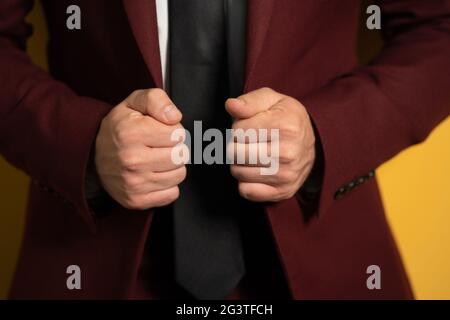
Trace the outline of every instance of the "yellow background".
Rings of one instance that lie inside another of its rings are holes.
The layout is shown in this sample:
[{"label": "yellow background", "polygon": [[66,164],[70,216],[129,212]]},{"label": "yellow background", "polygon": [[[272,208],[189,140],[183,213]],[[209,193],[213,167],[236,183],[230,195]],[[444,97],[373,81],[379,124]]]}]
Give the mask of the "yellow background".
[{"label": "yellow background", "polygon": [[[450,119],[448,119],[436,129],[425,143],[411,148],[401,154],[381,167],[377,172],[388,217],[400,249],[417,298],[422,299],[450,299],[450,215]],[[28,179],[24,174],[10,166],[0,156],[0,299],[5,298],[10,284],[20,246],[23,229]],[[45,48],[47,36],[40,6],[36,6],[29,19],[36,31],[29,42],[29,52],[36,64],[46,68]],[[366,61],[377,52],[380,46],[378,35],[372,32],[363,31],[361,39],[361,60]]]}]

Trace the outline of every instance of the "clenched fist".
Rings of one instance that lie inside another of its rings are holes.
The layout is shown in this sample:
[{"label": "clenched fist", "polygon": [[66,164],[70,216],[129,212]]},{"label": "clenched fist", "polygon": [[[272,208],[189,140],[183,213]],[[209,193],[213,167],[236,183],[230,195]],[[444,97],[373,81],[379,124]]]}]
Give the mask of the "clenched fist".
[{"label": "clenched fist", "polygon": [[[276,202],[291,198],[301,187],[311,171],[315,158],[315,137],[311,122],[304,106],[294,98],[283,95],[268,88],[263,88],[244,95],[236,99],[229,99],[226,103],[226,109],[235,120],[233,130],[241,129],[245,131],[249,129],[257,130],[266,129],[269,137],[271,129],[278,129],[278,154],[269,156],[277,156],[279,166],[277,172],[273,174],[262,174],[261,168],[265,166],[261,163],[248,161],[231,165],[231,173],[239,182],[239,193],[246,199],[258,202]],[[272,150],[270,144],[275,142],[268,139],[262,141],[259,136],[257,141],[232,141],[228,147],[229,157],[244,159],[257,159],[261,148],[266,151]]]},{"label": "clenched fist", "polygon": [[172,148],[179,142],[171,140],[171,135],[174,130],[182,128],[180,123],[182,115],[164,91],[159,89],[135,91],[124,101],[113,109],[103,120],[96,141],[95,161],[97,172],[104,188],[112,198],[126,208],[136,210],[141,210],[168,205],[177,199],[179,195],[178,185],[185,179],[186,171],[184,164],[174,164],[171,157]]}]

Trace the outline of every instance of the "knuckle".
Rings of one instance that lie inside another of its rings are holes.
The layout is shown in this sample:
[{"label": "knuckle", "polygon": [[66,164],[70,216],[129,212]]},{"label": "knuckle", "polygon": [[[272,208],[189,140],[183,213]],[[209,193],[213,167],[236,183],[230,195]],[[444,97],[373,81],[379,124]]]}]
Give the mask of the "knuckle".
[{"label": "knuckle", "polygon": [[124,168],[131,170],[133,170],[137,168],[140,164],[140,158],[135,152],[129,151],[121,151],[119,154],[119,158],[120,162]]},{"label": "knuckle", "polygon": [[135,191],[140,187],[141,183],[141,179],[137,176],[133,174],[127,173],[129,172],[125,172],[123,173],[122,174],[122,178],[124,186],[124,189],[129,192],[131,192]]},{"label": "knuckle", "polygon": [[123,205],[128,209],[133,210],[142,210],[146,209],[142,200],[135,196],[128,196],[125,200]]},{"label": "knuckle", "polygon": [[247,188],[241,183],[239,183],[238,188],[239,193],[243,198],[248,199],[248,188]]},{"label": "knuckle", "polygon": [[173,189],[173,191],[169,197],[169,200],[172,202],[178,199],[180,195],[180,192],[178,187],[177,187]]},{"label": "knuckle", "polygon": [[160,194],[155,197],[154,196],[152,207],[158,207],[170,204],[177,200],[179,196],[179,188],[177,187],[173,187],[172,189],[168,190],[162,194]]},{"label": "knuckle", "polygon": [[283,169],[284,170],[279,170],[276,176],[278,181],[280,184],[284,184],[289,183],[293,181],[293,175],[290,171]]},{"label": "knuckle", "polygon": [[296,99],[292,97],[288,96],[285,96],[284,101],[285,101],[287,105],[294,106],[298,108],[298,107],[302,106],[300,102]]},{"label": "knuckle", "polygon": [[278,188],[276,197],[276,201],[281,201],[286,200],[292,198],[295,194],[295,192],[289,186],[286,186]]},{"label": "knuckle", "polygon": [[289,163],[297,159],[297,153],[295,149],[287,144],[280,144],[279,149],[279,158],[280,162],[285,163]]},{"label": "knuckle", "polygon": [[145,91],[142,89],[137,89],[139,90],[135,90],[131,93],[130,97],[138,96],[139,95],[143,93]]},{"label": "knuckle", "polygon": [[231,165],[230,168],[230,172],[233,177],[238,180],[241,180],[243,177],[242,173],[238,166],[234,165]]},{"label": "knuckle", "polygon": [[104,118],[102,122],[106,121],[112,123],[116,123],[119,121],[120,117],[123,113],[124,108],[122,103],[111,110],[108,115]]},{"label": "knuckle", "polygon": [[126,145],[133,142],[134,138],[134,134],[133,133],[128,126],[125,121],[122,121],[117,124],[114,131],[114,136],[116,140],[116,142],[120,145]]},{"label": "knuckle", "polygon": [[176,187],[170,190],[170,192],[166,192],[168,193],[163,197],[162,202],[165,204],[171,203],[178,199],[180,194],[179,189],[180,188]]},{"label": "knuckle", "polygon": [[280,133],[281,137],[292,139],[298,138],[300,135],[300,125],[296,124],[291,121],[286,121],[280,129]]},{"label": "knuckle", "polygon": [[251,187],[247,184],[239,183],[238,190],[239,188],[239,193],[244,199],[251,200],[253,197]]},{"label": "knuckle", "polygon": [[274,92],[274,90],[268,87],[263,87],[259,90],[263,93],[268,94],[273,94]]},{"label": "knuckle", "polygon": [[146,93],[147,97],[149,101],[159,100],[160,99],[166,95],[165,91],[159,88],[151,88],[153,89],[149,89]]}]

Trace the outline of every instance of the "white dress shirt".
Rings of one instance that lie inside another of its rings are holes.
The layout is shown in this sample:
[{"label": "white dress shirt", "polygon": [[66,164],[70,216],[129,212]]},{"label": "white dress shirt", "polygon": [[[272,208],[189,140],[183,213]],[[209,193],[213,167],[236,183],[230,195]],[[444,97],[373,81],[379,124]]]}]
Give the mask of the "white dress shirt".
[{"label": "white dress shirt", "polygon": [[168,87],[167,86],[167,79],[168,57],[168,52],[169,30],[169,19],[168,4],[168,0],[156,0],[157,18],[158,33],[159,41],[159,45],[161,61],[161,66],[163,81],[164,88]]}]

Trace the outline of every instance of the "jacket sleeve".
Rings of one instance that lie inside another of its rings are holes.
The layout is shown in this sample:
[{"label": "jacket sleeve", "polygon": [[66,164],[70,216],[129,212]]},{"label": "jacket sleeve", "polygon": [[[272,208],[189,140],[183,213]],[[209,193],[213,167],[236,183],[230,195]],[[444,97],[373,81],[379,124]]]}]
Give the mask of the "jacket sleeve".
[{"label": "jacket sleeve", "polygon": [[34,183],[53,195],[69,207],[77,211],[93,230],[94,222],[84,195],[85,175],[91,147],[95,139],[100,122],[112,107],[105,103],[77,95],[63,83],[56,81],[48,74],[34,65],[24,51],[26,40],[30,33],[30,28],[24,20],[32,5],[32,1],[24,0],[1,0],[0,5],[0,153],[11,163],[28,174]]},{"label": "jacket sleeve", "polygon": [[450,0],[381,0],[378,1],[383,13],[382,29],[385,40],[385,45],[382,51],[369,65],[360,67],[337,78],[318,90],[300,99],[307,109],[316,127],[324,154],[324,164],[323,181],[318,204],[319,215],[326,212],[334,202],[343,198],[375,175],[373,170],[405,148],[423,141],[436,126],[450,114]]}]

